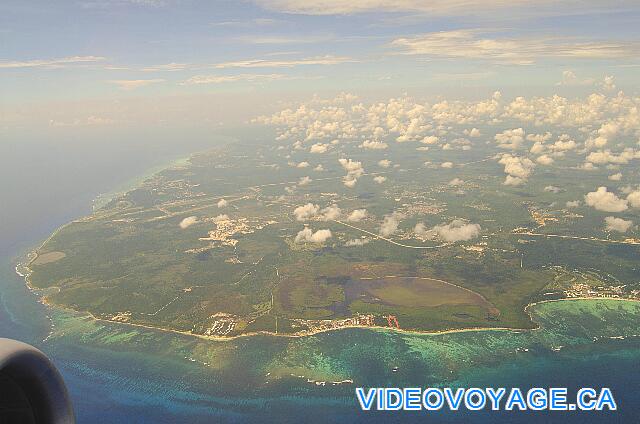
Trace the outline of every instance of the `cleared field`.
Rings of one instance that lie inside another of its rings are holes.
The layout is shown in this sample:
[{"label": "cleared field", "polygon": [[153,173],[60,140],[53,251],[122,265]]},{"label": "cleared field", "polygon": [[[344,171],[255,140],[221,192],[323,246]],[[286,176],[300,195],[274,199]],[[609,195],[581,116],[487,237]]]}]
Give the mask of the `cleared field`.
[{"label": "cleared field", "polygon": [[472,291],[440,280],[418,277],[387,276],[379,279],[360,279],[347,286],[346,291],[347,301],[359,300],[380,303],[390,306],[413,307],[435,307],[447,305],[472,305],[491,308],[491,304],[479,294]]},{"label": "cleared field", "polygon": [[63,252],[57,251],[47,252],[48,253],[39,254],[36,259],[31,263],[34,265],[43,265],[48,263],[52,263],[62,259],[67,255]]}]

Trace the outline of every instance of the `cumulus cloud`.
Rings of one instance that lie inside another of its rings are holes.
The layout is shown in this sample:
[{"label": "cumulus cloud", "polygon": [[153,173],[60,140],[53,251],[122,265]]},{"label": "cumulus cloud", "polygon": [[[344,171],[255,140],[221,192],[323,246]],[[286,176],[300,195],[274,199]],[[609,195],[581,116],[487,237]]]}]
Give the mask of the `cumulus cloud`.
[{"label": "cumulus cloud", "polygon": [[501,133],[495,135],[495,140],[500,148],[507,149],[518,149],[522,143],[524,139],[524,131],[521,127],[516,129],[511,129],[505,130]]},{"label": "cumulus cloud", "polygon": [[338,160],[342,167],[350,174],[352,174],[359,178],[364,172],[361,162],[357,161],[353,161],[352,159],[346,159],[342,158]]},{"label": "cumulus cloud", "polygon": [[466,135],[473,138],[478,137],[482,134],[481,133],[480,130],[474,127],[475,128],[473,128],[469,130],[465,130],[464,133]]},{"label": "cumulus cloud", "polygon": [[521,185],[526,182],[535,167],[535,163],[529,159],[508,154],[505,154],[500,158],[499,163],[504,165],[504,171],[507,175],[504,184],[507,185]]},{"label": "cumulus cloud", "polygon": [[437,136],[425,136],[421,141],[421,143],[429,145],[432,145],[438,143],[439,139]]},{"label": "cumulus cloud", "polygon": [[213,218],[212,219],[213,222],[216,223],[224,221],[229,221],[230,219],[228,215],[226,214],[221,214]]},{"label": "cumulus cloud", "polygon": [[350,188],[354,187],[356,183],[358,178],[364,174],[364,169],[361,162],[350,159],[340,158],[339,162],[343,168],[347,171],[347,175],[343,179],[343,184]]},{"label": "cumulus cloud", "polygon": [[404,217],[400,214],[395,212],[385,216],[382,224],[379,231],[380,235],[386,237],[391,235],[397,231],[400,221]]},{"label": "cumulus cloud", "polygon": [[357,209],[353,211],[352,211],[347,218],[347,221],[352,222],[360,222],[360,221],[368,216],[366,209]]},{"label": "cumulus cloud", "polygon": [[629,193],[627,197],[627,201],[631,207],[636,208],[640,208],[640,190],[636,190]]},{"label": "cumulus cloud", "polygon": [[608,191],[607,187],[600,187],[594,192],[590,192],[585,195],[585,203],[597,210],[608,212],[621,212],[628,209],[628,201],[624,199],[620,199],[616,194]]},{"label": "cumulus cloud", "polygon": [[294,209],[293,213],[297,221],[306,221],[317,215],[320,209],[318,205],[315,205],[311,203],[306,204],[298,207]]},{"label": "cumulus cloud", "polygon": [[537,163],[543,165],[550,165],[554,163],[554,159],[548,155],[545,154],[538,157],[536,160]]},{"label": "cumulus cloud", "polygon": [[547,192],[555,193],[559,193],[563,190],[562,189],[556,186],[549,185],[544,188],[544,191]]},{"label": "cumulus cloud", "polygon": [[540,144],[544,143],[550,139],[552,135],[550,132],[547,132],[543,134],[528,134],[526,135],[526,139],[535,143],[540,143]]},{"label": "cumulus cloud", "polygon": [[385,168],[389,168],[391,165],[391,161],[386,159],[382,159],[384,160],[380,160],[378,163],[379,166]]},{"label": "cumulus cloud", "polygon": [[599,84],[602,89],[606,91],[610,91],[615,90],[616,86],[614,82],[614,77],[612,76],[605,76],[600,84],[599,82]]},{"label": "cumulus cloud", "polygon": [[614,231],[622,233],[626,233],[630,229],[633,224],[632,220],[626,220],[611,216],[605,217],[606,229],[608,231]]},{"label": "cumulus cloud", "polygon": [[341,209],[335,204],[332,205],[325,208],[320,211],[321,215],[321,219],[325,221],[335,220],[339,218],[341,214]]},{"label": "cumulus cloud", "polygon": [[558,137],[558,139],[550,148],[555,151],[566,151],[573,150],[577,148],[577,143],[573,140],[567,134],[563,134]]},{"label": "cumulus cloud", "polygon": [[227,206],[228,204],[228,202],[224,199],[222,199],[218,201],[217,206],[219,208],[223,208]]},{"label": "cumulus cloud", "polygon": [[566,203],[566,207],[569,208],[575,208],[580,206],[581,204],[582,203],[578,200],[574,200],[576,201],[567,201]]},{"label": "cumulus cloud", "polygon": [[345,246],[349,247],[353,247],[362,246],[370,242],[370,239],[362,238],[358,239],[352,239],[348,240],[345,244]]},{"label": "cumulus cloud", "polygon": [[[640,123],[640,99],[622,94],[611,97],[598,93],[582,98],[571,99],[556,95],[545,97],[518,97],[510,101],[503,99],[500,93],[496,92],[489,98],[476,101],[442,100],[431,103],[420,103],[407,96],[366,104],[358,101],[356,97],[347,93],[332,99],[321,99],[317,98],[293,108],[288,108],[269,116],[257,117],[254,122],[271,125],[277,128],[279,140],[381,140],[385,137],[396,136],[397,141],[421,141],[427,144],[437,144],[442,137],[457,126],[464,126],[463,132],[472,125],[498,124],[502,122],[514,122],[515,128],[506,130],[497,135],[497,142],[505,147],[512,147],[523,144],[524,128],[557,126],[565,130],[570,128],[588,135],[585,146],[588,150],[601,149],[622,134],[634,135]],[[562,140],[558,143],[550,143],[551,132],[536,134],[528,134],[525,139],[534,143],[532,154],[556,153],[580,147],[576,141]]]},{"label": "cumulus cloud", "polygon": [[628,148],[617,154],[613,153],[609,150],[603,150],[592,152],[586,157],[586,161],[596,164],[627,164],[631,160],[640,158],[640,152],[636,151],[632,148]]},{"label": "cumulus cloud", "polygon": [[463,180],[459,178],[455,178],[450,181],[449,181],[448,185],[453,186],[458,186],[464,184],[464,180]]},{"label": "cumulus cloud", "polygon": [[388,144],[380,141],[369,140],[365,140],[360,146],[362,148],[374,150],[383,150],[388,148]]},{"label": "cumulus cloud", "polygon": [[309,184],[313,180],[308,176],[304,176],[299,179],[298,185],[300,186],[304,186]]},{"label": "cumulus cloud", "polygon": [[310,153],[322,154],[323,153],[327,152],[329,145],[320,143],[314,143],[310,148]]},{"label": "cumulus cloud", "polygon": [[194,224],[198,222],[199,222],[198,217],[194,216],[190,216],[185,218],[179,223],[180,228],[185,229]]},{"label": "cumulus cloud", "polygon": [[306,161],[302,161],[295,166],[298,168],[306,168],[310,166],[310,164]]},{"label": "cumulus cloud", "polygon": [[295,238],[295,243],[316,243],[314,244],[324,243],[328,239],[332,237],[332,232],[328,229],[323,229],[313,232],[310,228],[306,227],[304,229],[298,232]]},{"label": "cumulus cloud", "polygon": [[609,180],[614,181],[620,181],[622,178],[622,173],[614,173],[616,174],[609,175],[608,178]]},{"label": "cumulus cloud", "polygon": [[377,176],[372,179],[377,183],[380,184],[384,183],[387,179],[385,176]]},{"label": "cumulus cloud", "polygon": [[465,241],[470,240],[479,236],[481,228],[479,224],[468,223],[459,219],[455,219],[451,223],[444,225],[439,225],[434,227],[433,230],[443,241],[450,242]]},{"label": "cumulus cloud", "polygon": [[453,168],[453,163],[449,161],[445,162],[443,162],[440,166],[447,169]]}]

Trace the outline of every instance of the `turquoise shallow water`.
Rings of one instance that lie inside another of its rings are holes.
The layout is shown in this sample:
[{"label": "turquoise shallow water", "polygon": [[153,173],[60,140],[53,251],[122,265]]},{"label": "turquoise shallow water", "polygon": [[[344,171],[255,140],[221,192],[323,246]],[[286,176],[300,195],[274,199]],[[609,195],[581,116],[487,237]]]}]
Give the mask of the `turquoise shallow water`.
[{"label": "turquoise shallow water", "polygon": [[[352,329],[302,338],[251,337],[225,341],[210,341],[177,334],[96,321],[86,316],[55,309],[48,310],[35,302],[8,263],[2,269],[2,330],[4,336],[11,329],[22,339],[27,338],[53,357],[68,381],[80,422],[351,422],[390,422],[423,421],[427,414],[358,413],[353,392],[356,386],[536,387],[565,386],[572,390],[581,386],[611,386],[622,410],[614,414],[585,413],[534,415],[507,413],[428,413],[430,422],[556,422],[619,422],[635,422],[639,403],[637,366],[640,362],[640,303],[610,300],[553,302],[534,306],[531,313],[542,328],[532,331],[481,331],[426,335]],[[354,383],[332,384],[352,379]]]},{"label": "turquoise shallow water", "polygon": [[[66,191],[50,191],[62,183],[43,174],[42,168],[3,168],[15,178],[17,186],[6,188],[20,201],[27,190],[31,197],[11,210],[20,219],[0,222],[3,232],[0,242],[0,335],[33,343],[52,357],[67,381],[80,423],[89,423],[334,422],[475,422],[486,423],[539,422],[543,423],[638,422],[640,407],[640,338],[640,311],[637,303],[608,301],[548,303],[532,310],[544,329],[530,332],[471,332],[431,336],[351,329],[299,339],[257,337],[225,342],[209,342],[186,336],[93,321],[87,317],[43,308],[14,271],[14,261],[21,251],[35,245],[68,219],[87,214],[99,179],[103,186],[113,186],[108,166],[113,160],[105,160],[104,174],[97,175],[95,163],[62,157],[49,171],[53,176],[70,163],[83,163],[84,174],[74,177]],[[417,385],[549,387],[611,386],[621,409],[615,414],[578,413],[541,415],[481,413],[358,414],[353,388],[359,385]],[[331,385],[350,378],[355,384]],[[85,189],[78,188],[77,180],[87,181]],[[133,155],[131,168],[141,166]],[[35,186],[43,193],[34,193]]]}]

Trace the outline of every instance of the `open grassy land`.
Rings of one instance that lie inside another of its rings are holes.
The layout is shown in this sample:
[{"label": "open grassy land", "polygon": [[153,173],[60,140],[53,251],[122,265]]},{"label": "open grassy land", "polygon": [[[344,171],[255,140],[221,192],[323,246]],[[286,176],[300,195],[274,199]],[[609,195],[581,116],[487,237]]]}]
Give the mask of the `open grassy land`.
[{"label": "open grassy land", "polygon": [[[247,145],[239,144],[193,156],[189,163],[164,170],[130,192],[120,195],[92,214],[64,226],[42,246],[31,265],[30,285],[45,291],[48,302],[91,313],[100,318],[215,336],[230,336],[261,331],[304,334],[350,326],[387,326],[419,330],[483,327],[531,328],[533,324],[523,308],[532,301],[582,293],[631,295],[640,276],[635,264],[639,251],[637,244],[606,244],[595,240],[550,239],[533,234],[571,234],[597,238],[594,216],[556,206],[581,196],[585,178],[568,172],[567,184],[574,192],[545,193],[545,176],[523,188],[503,186],[499,165],[487,159],[493,152],[466,153],[468,164],[449,169],[426,165],[415,155],[391,148],[387,157],[403,164],[403,168],[380,168],[368,152],[357,152],[364,168],[355,187],[344,186],[345,170],[338,161],[342,155],[327,155],[310,164],[267,143]],[[417,231],[416,225],[431,228],[457,220],[479,225],[471,236],[450,240],[440,234]],[[393,219],[395,228],[386,232],[381,229]],[[367,210],[357,219],[351,217],[354,210]],[[309,210],[305,216],[297,208],[307,205]],[[374,182],[374,176],[385,176],[383,183]],[[462,182],[449,184],[454,177]]]}]

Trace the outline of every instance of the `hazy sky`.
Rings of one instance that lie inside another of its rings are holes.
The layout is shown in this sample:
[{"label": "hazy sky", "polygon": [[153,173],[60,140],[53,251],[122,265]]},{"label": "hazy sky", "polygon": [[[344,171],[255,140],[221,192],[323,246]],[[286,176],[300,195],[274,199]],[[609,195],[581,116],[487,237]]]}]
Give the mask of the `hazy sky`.
[{"label": "hazy sky", "polygon": [[154,0],[81,0],[39,1],[3,0],[0,5],[0,137],[12,137],[31,131],[69,132],[80,127],[101,131],[107,128],[182,126],[214,127],[241,123],[256,115],[278,110],[291,101],[349,91],[365,98],[380,98],[408,93],[415,96],[483,97],[497,89],[509,95],[582,95],[606,84],[605,76],[613,76],[616,88],[637,95],[640,66],[640,4],[636,1],[572,0],[559,5],[554,1],[384,0],[340,1],[276,0],[230,1]]}]

